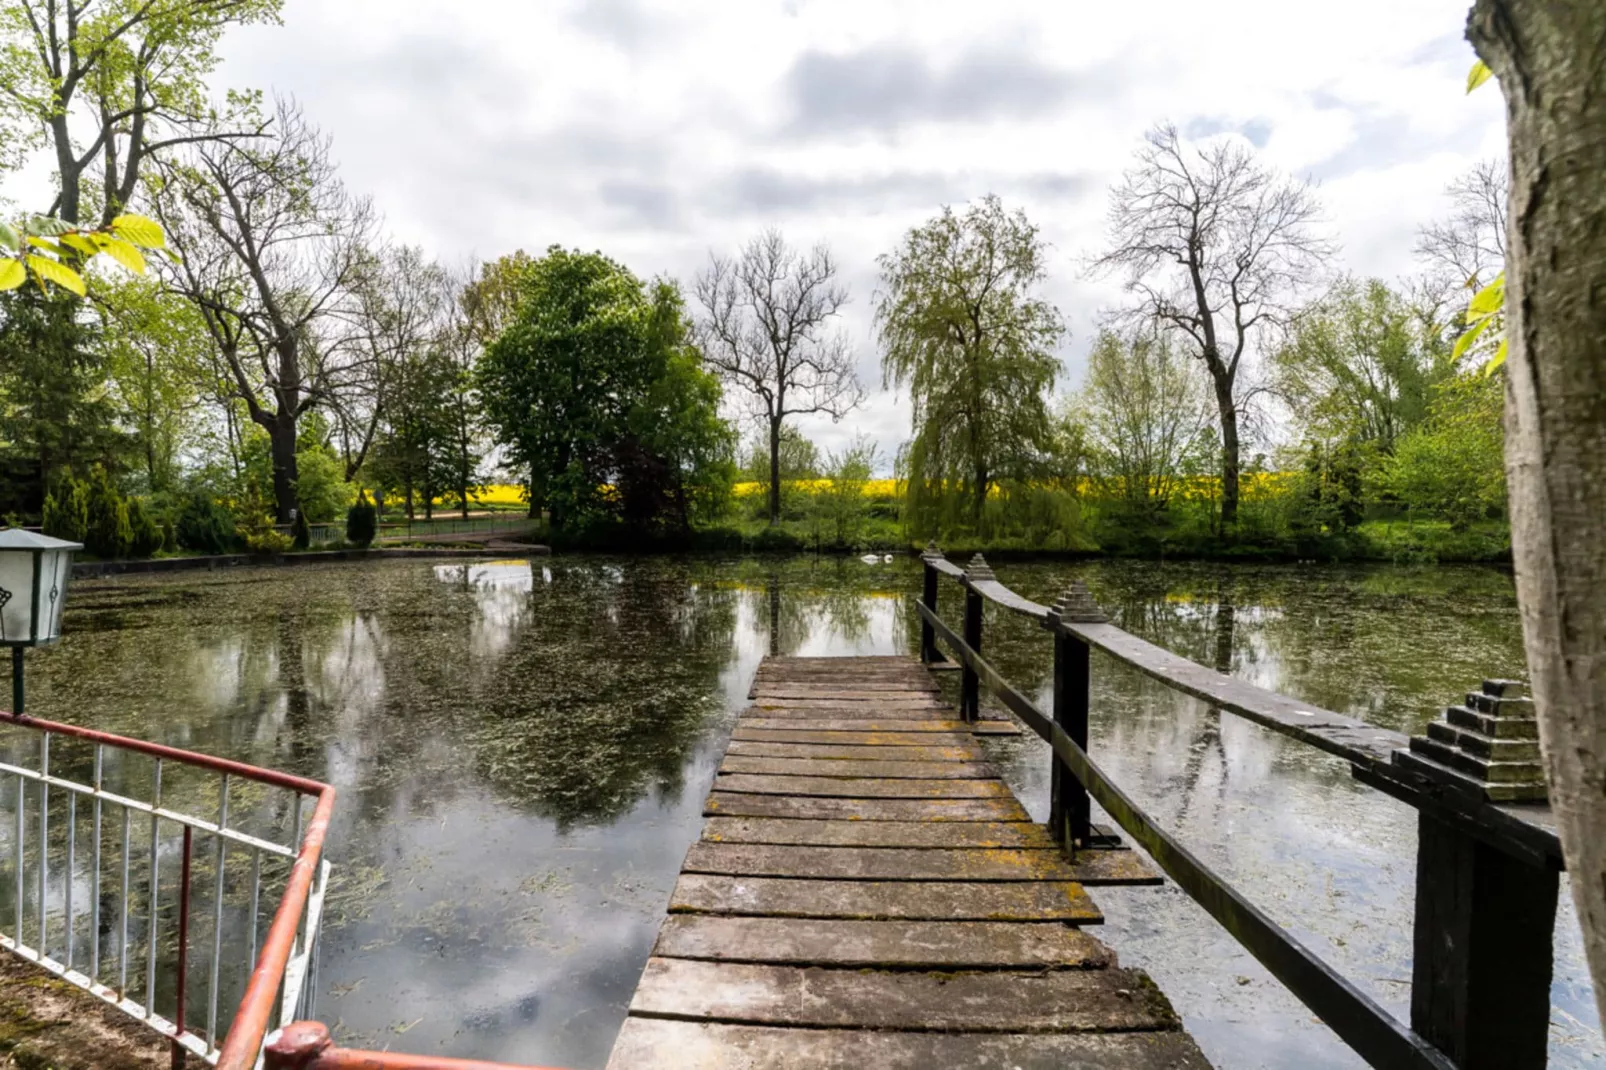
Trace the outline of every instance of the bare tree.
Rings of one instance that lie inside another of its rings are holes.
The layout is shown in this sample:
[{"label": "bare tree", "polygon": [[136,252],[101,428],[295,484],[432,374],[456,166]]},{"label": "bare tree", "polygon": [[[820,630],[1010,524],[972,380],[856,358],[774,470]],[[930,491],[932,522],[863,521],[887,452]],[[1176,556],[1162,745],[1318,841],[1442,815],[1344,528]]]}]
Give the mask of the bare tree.
[{"label": "bare tree", "polygon": [[1475,0],[1467,33],[1506,93],[1511,158],[1506,301],[1508,342],[1506,421],[1513,550],[1526,651],[1554,811],[1602,1018],[1606,1018],[1606,596],[1606,492],[1606,226],[1606,61],[1606,7],[1597,0]]},{"label": "bare tree", "polygon": [[299,418],[316,405],[330,402],[357,375],[331,337],[339,322],[335,318],[360,276],[376,219],[370,202],[349,195],[336,176],[327,139],[306,121],[295,104],[280,100],[269,137],[248,144],[204,139],[179,158],[159,162],[154,188],[154,209],[180,259],[166,269],[169,285],[197,304],[215,344],[220,374],[271,440],[276,520],[288,523],[297,504],[297,430]]},{"label": "bare tree", "polygon": [[697,337],[705,358],[725,382],[748,393],[755,416],[765,422],[770,446],[769,520],[772,524],[779,518],[781,497],[780,469],[782,427],[789,416],[823,412],[838,420],[858,405],[864,397],[855,372],[851,346],[845,335],[831,326],[849,297],[838,278],[838,265],[823,244],[804,254],[789,246],[779,231],[771,229],[749,242],[734,260],[711,254],[709,267],[696,279],[696,296],[704,312],[697,324]]},{"label": "bare tree", "polygon": [[1506,233],[1508,221],[1509,180],[1506,160],[1482,160],[1451,183],[1445,191],[1453,207],[1446,218],[1422,228],[1416,247],[1417,256],[1435,272],[1447,276],[1447,282],[1474,292],[1490,281],[1504,266],[1506,258]]},{"label": "bare tree", "polygon": [[1250,149],[1231,139],[1192,147],[1183,143],[1174,127],[1166,123],[1150,131],[1134,165],[1112,191],[1109,215],[1111,246],[1094,268],[1124,274],[1127,288],[1138,299],[1131,318],[1153,320],[1180,333],[1208,373],[1214,390],[1222,440],[1222,528],[1236,524],[1239,499],[1242,412],[1247,399],[1241,380],[1246,359],[1253,358],[1262,333],[1288,319],[1305,289],[1330,254],[1332,246],[1315,232],[1320,206],[1306,183],[1280,176],[1258,163]]}]

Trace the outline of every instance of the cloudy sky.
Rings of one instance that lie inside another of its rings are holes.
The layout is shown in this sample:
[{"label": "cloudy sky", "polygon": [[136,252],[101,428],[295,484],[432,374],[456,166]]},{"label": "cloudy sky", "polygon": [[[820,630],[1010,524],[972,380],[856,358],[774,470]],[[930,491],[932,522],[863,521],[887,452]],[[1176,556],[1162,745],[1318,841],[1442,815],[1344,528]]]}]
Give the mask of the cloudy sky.
[{"label": "cloudy sky", "polygon": [[1316,182],[1346,270],[1391,277],[1410,271],[1415,228],[1443,210],[1442,187],[1477,159],[1502,152],[1503,120],[1498,91],[1462,92],[1472,52],[1461,36],[1468,0],[1354,0],[1338,6],[1293,0],[1091,3],[1086,0],[464,0],[287,0],[283,25],[234,32],[217,83],[292,93],[331,135],[349,185],[374,196],[395,235],[452,261],[559,244],[602,250],[642,273],[691,277],[712,249],[727,251],[770,224],[798,243],[827,242],[842,262],[855,299],[844,325],[857,345],[869,402],[841,425],[808,428],[826,447],[864,430],[890,451],[907,435],[907,406],[883,390],[868,316],[877,256],[940,206],[994,192],[1027,211],[1053,245],[1051,294],[1071,325],[1063,388],[1074,387],[1098,310],[1121,297],[1111,284],[1084,278],[1081,263],[1102,241],[1106,192],[1148,126],[1167,119],[1193,137],[1243,136],[1272,164]]}]

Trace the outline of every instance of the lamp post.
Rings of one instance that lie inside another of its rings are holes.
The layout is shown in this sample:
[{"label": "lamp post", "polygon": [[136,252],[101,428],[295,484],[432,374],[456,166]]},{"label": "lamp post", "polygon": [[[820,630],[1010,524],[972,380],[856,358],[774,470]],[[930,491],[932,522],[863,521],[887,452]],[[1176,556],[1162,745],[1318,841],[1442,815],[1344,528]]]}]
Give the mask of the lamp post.
[{"label": "lamp post", "polygon": [[60,639],[62,615],[74,552],[83,549],[82,545],[14,528],[0,531],[0,645],[12,648],[13,713],[20,718],[25,712],[23,662],[24,650],[28,647],[52,645]]}]

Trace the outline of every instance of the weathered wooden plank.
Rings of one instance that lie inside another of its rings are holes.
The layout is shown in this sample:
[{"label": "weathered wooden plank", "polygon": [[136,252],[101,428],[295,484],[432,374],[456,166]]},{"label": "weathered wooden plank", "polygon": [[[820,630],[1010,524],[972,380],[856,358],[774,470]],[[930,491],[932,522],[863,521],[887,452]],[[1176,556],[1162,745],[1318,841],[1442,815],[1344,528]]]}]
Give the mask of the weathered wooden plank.
[{"label": "weathered wooden plank", "polygon": [[749,693],[757,700],[841,700],[853,702],[916,702],[927,703],[936,700],[936,688],[925,689],[903,686],[869,689],[854,680],[831,685],[812,685],[759,683]]},{"label": "weathered wooden plank", "polygon": [[760,709],[788,708],[801,710],[864,707],[870,707],[888,710],[919,709],[948,709],[952,708],[943,700],[936,697],[894,697],[872,698],[832,697],[798,698],[761,697],[753,700],[753,707]]},{"label": "weathered wooden plank", "polygon": [[948,880],[959,881],[1076,881],[1084,883],[1110,883],[1123,877],[1153,879],[1153,872],[1130,850],[1081,851],[1073,863],[1060,850],[833,847],[697,842],[687,852],[682,872],[795,878],[894,881]]},{"label": "weathered wooden plank", "polygon": [[788,707],[773,707],[763,708],[752,706],[742,711],[742,719],[791,721],[794,727],[805,727],[796,722],[810,722],[806,727],[813,727],[813,722],[858,721],[882,722],[891,720],[922,721],[939,721],[946,725],[961,723],[952,709],[880,709],[870,706],[839,706],[826,709],[812,709]]},{"label": "weathered wooden plank", "polygon": [[667,917],[652,953],[656,957],[732,962],[874,968],[979,969],[1036,969],[1103,968],[1112,964],[1113,956],[1096,938],[1065,925],[1023,923],[775,918],[680,914]]},{"label": "weathered wooden plank", "polygon": [[806,697],[814,693],[846,691],[854,694],[872,697],[884,695],[927,695],[939,692],[939,686],[933,681],[916,677],[871,679],[854,674],[823,674],[813,679],[804,677],[781,678],[760,676],[755,678],[751,689],[760,693],[797,691]]},{"label": "weathered wooden plank", "polygon": [[654,958],[649,960],[629,1009],[633,1014],[711,1020],[742,1024],[930,1030],[1107,1032],[1177,1028],[1178,1020],[1168,1001],[1144,974],[1122,969],[1053,971],[1031,974],[1003,972],[965,973],[883,972],[704,962],[691,960]]},{"label": "weathered wooden plank", "polygon": [[809,759],[731,756],[726,757],[720,768],[720,773],[785,776],[878,778],[885,779],[984,779],[994,776],[991,767],[985,763],[950,761],[869,761],[838,759]]},{"label": "weathered wooden plank", "polygon": [[880,1070],[929,1070],[952,1067],[967,1070],[1210,1070],[1210,1065],[1187,1034],[1172,1031],[1113,1034],[974,1034],[776,1028],[629,1017],[622,1030],[606,1070],[842,1070],[851,1066]]},{"label": "weathered wooden plank", "polygon": [[845,710],[838,708],[829,711],[765,710],[750,708],[742,712],[736,728],[781,730],[898,732],[925,731],[968,734],[969,727],[955,717],[952,711],[898,711],[890,713],[867,710]]},{"label": "weathered wooden plank", "polygon": [[986,822],[816,820],[761,818],[711,817],[705,824],[701,839],[711,842],[790,845],[974,849],[979,848],[1058,849],[1045,826],[1020,821]]},{"label": "weathered wooden plank", "polygon": [[716,791],[764,794],[829,796],[849,798],[1009,798],[1011,794],[1007,786],[998,780],[904,779],[751,775],[746,774],[719,774],[712,785]]},{"label": "weathered wooden plank", "polygon": [[727,755],[736,757],[828,761],[887,762],[979,762],[985,758],[975,745],[924,746],[886,745],[844,746],[807,743],[767,742],[733,739],[727,749]]},{"label": "weathered wooden plank", "polygon": [[864,823],[887,821],[916,821],[937,823],[985,821],[1027,822],[1030,817],[1015,798],[951,799],[864,799],[733,793],[714,791],[705,803],[704,814],[743,817],[768,817],[810,820],[841,820]]},{"label": "weathered wooden plank", "polygon": [[966,883],[960,882],[868,882],[837,880],[810,880],[694,874],[681,874],[674,889],[669,909],[673,913],[700,913],[747,916],[930,920],[977,920],[1095,924],[1104,919],[1081,885],[1071,882]]},{"label": "weathered wooden plank", "polygon": [[732,735],[733,741],[757,743],[782,743],[834,746],[855,746],[884,748],[907,747],[957,747],[981,753],[969,734],[960,732],[943,733],[813,731],[801,726],[798,730],[750,728],[745,721],[738,721]]}]

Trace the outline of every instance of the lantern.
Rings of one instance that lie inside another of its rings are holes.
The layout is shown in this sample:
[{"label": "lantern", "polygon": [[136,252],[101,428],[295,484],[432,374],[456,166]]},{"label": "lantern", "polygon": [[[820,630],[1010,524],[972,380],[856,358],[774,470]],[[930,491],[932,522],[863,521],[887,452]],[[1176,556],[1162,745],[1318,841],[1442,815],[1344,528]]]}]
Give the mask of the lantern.
[{"label": "lantern", "polygon": [[12,647],[13,712],[20,717],[24,711],[23,652],[27,647],[52,645],[60,639],[62,616],[74,552],[82,549],[82,545],[13,528],[0,531],[0,645]]}]

